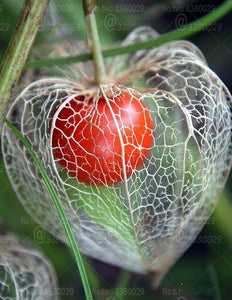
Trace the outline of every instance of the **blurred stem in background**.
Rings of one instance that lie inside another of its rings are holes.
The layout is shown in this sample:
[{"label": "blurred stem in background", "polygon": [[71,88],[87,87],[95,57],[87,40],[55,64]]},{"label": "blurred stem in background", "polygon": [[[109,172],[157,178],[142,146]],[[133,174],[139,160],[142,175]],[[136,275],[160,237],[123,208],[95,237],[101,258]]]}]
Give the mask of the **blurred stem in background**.
[{"label": "blurred stem in background", "polygon": [[210,265],[209,269],[208,273],[209,271],[209,276],[211,280],[212,284],[214,288],[215,300],[221,300],[220,288],[219,287],[217,276],[215,269],[213,266],[214,265]]},{"label": "blurred stem in background", "polygon": [[0,66],[0,77],[1,81],[0,86],[0,132],[1,129],[8,103],[13,87],[16,85],[19,78],[25,62],[31,49],[32,45],[41,23],[47,7],[49,0],[39,1],[41,0],[33,0],[35,1],[26,0],[22,8],[20,17],[16,25],[15,30],[11,39],[8,47],[3,57],[2,62]]},{"label": "blurred stem in background", "polygon": [[129,284],[130,275],[130,271],[126,270],[122,270],[119,275],[116,284],[116,299],[119,300],[124,300],[125,296],[124,298],[125,295],[121,292],[118,293],[117,291],[122,291],[126,289]]},{"label": "blurred stem in background", "polygon": [[[189,24],[184,26],[180,29],[177,29],[161,35],[160,36],[146,41],[128,45],[126,46],[115,47],[102,51],[103,57],[108,57],[115,56],[123,54],[135,52],[139,50],[148,49],[161,45],[168,42],[189,37],[204,29],[221,18],[225,15],[232,10],[232,0],[225,0],[221,5],[211,12],[203,17]],[[80,55],[61,58],[47,59],[35,61],[30,61],[25,64],[25,69],[38,67],[59,65],[87,61],[92,59],[92,55],[89,53],[85,53]]]},{"label": "blurred stem in background", "polygon": [[216,228],[217,228],[219,232],[223,232],[224,239],[225,238],[228,242],[228,244],[232,245],[232,208],[231,195],[228,191],[224,191],[216,208],[213,215],[214,215],[216,220],[217,220],[216,224]]}]

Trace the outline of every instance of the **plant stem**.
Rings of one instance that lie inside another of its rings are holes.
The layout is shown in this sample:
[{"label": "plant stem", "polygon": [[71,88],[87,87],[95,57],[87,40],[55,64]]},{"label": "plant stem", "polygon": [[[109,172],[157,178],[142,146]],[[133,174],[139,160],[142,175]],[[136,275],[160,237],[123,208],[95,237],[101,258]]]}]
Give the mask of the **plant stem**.
[{"label": "plant stem", "polygon": [[213,230],[216,230],[219,234],[223,233],[223,237],[225,241],[229,244],[232,244],[232,234],[231,230],[232,226],[232,204],[231,200],[232,196],[230,192],[224,191],[216,208],[214,212],[215,222],[215,227],[213,227]]},{"label": "plant stem", "polygon": [[13,34],[7,49],[1,63],[0,70],[0,81],[1,79],[0,88],[0,132],[1,130],[8,103],[13,88],[17,83],[24,65],[27,57],[29,53],[41,22],[45,13],[46,8],[48,4],[49,0],[25,0],[24,4],[22,8],[20,17],[16,25],[15,30]]},{"label": "plant stem", "polygon": [[[214,10],[210,13],[203,17],[179,29],[174,30],[164,34],[158,37],[142,42],[135,43],[130,45],[111,48],[107,50],[103,50],[102,53],[103,57],[110,57],[135,52],[139,50],[148,49],[158,46],[168,42],[189,37],[206,28],[211,24],[217,21],[229,12],[232,8],[232,0],[227,0]],[[58,58],[33,61],[26,62],[25,69],[47,66],[61,65],[66,64],[87,61],[91,60],[93,56],[89,53],[85,53],[76,56],[72,56],[65,58]]]},{"label": "plant stem", "polygon": [[221,296],[218,280],[217,275],[215,269],[213,265],[210,265],[208,270],[210,279],[211,279],[212,285],[214,289],[215,297],[214,299],[216,300],[220,300],[222,299]]},{"label": "plant stem", "polygon": [[85,17],[86,22],[87,32],[89,47],[92,53],[93,53],[93,57],[95,68],[95,77],[97,84],[105,84],[108,82],[106,74],[105,69],[101,47],[99,36],[97,28],[97,24],[95,16],[94,11],[96,7],[95,0],[83,0],[83,2]]},{"label": "plant stem", "polygon": [[46,172],[46,171],[27,140],[21,133],[10,121],[6,119],[5,121],[8,126],[15,134],[20,140],[30,155],[39,171],[50,194],[64,227],[65,231],[70,243],[70,246],[73,252],[81,277],[82,282],[87,300],[93,300],[92,295],[87,276],[84,265],[76,240],[72,231],[72,229],[63,209],[61,202],[57,195],[56,191],[53,186]]},{"label": "plant stem", "polygon": [[[128,287],[130,276],[130,271],[126,270],[127,269],[122,269],[120,272],[119,276],[117,280],[116,287],[117,290],[121,290],[125,289],[124,290]],[[125,293],[119,293],[117,294],[116,295],[116,299],[119,300],[124,300],[125,296]]]}]

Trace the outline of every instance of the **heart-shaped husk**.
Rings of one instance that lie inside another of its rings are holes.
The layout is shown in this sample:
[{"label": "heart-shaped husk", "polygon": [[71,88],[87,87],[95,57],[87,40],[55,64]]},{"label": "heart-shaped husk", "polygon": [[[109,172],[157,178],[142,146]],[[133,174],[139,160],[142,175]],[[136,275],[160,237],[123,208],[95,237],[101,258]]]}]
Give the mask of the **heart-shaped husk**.
[{"label": "heart-shaped husk", "polygon": [[[82,83],[77,85],[74,81],[55,78],[46,78],[32,83],[21,92],[12,105],[7,116],[18,128],[28,140],[45,168],[61,200],[81,249],[86,254],[112,264],[144,274],[149,273],[154,274],[156,285],[174,262],[191,244],[212,212],[224,185],[231,165],[231,129],[230,94],[218,77],[207,67],[199,50],[189,42],[179,41],[147,51],[142,51],[136,54],[122,57],[122,66],[118,61],[117,70],[112,68],[112,73],[117,74],[114,85],[103,85],[94,89],[86,89]],[[120,182],[115,184],[89,185],[78,181],[68,173],[55,156],[52,147],[52,134],[59,112],[74,98],[84,94],[86,98],[95,97],[95,104],[103,94],[109,108],[114,98],[125,91],[145,104],[154,123],[153,142],[149,154],[142,166],[128,178],[122,177]],[[4,160],[8,174],[16,192],[24,206],[35,220],[61,240],[66,241],[65,233],[49,194],[33,162],[21,144],[7,126],[4,126],[2,135]],[[119,84],[126,80],[133,87],[129,88]],[[136,38],[143,36],[139,30],[131,35]],[[145,28],[145,34],[152,35],[152,30]],[[122,70],[126,59],[127,69]]]},{"label": "heart-shaped husk", "polygon": [[1,287],[0,292],[0,299],[18,300],[22,299],[27,300],[40,300],[44,299],[51,300],[58,300],[58,290],[56,284],[56,279],[52,267],[45,257],[39,252],[30,246],[23,243],[17,238],[11,235],[4,236],[0,236],[0,249],[1,253],[0,258],[0,267],[1,265],[0,280]]}]

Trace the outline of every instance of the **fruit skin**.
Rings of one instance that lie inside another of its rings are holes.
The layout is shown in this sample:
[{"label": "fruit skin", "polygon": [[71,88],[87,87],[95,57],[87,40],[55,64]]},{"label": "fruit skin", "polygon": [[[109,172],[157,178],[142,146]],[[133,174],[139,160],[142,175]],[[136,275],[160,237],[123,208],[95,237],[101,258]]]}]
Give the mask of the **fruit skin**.
[{"label": "fruit skin", "polygon": [[69,176],[76,177],[78,181],[88,184],[105,185],[122,182],[126,178],[130,177],[134,170],[139,169],[146,160],[153,142],[153,122],[150,114],[144,102],[138,99],[127,92],[123,92],[113,98],[109,97],[108,104],[103,96],[98,98],[94,103],[93,98],[87,99],[83,96],[79,96],[72,99],[59,112],[55,122],[55,127],[52,133],[52,144],[54,156],[65,169]]}]

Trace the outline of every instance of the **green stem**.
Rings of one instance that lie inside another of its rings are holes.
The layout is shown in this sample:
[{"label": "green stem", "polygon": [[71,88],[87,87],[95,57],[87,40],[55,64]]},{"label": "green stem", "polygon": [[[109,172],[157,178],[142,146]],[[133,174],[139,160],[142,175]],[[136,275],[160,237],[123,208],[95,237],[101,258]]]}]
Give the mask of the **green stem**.
[{"label": "green stem", "polygon": [[[130,271],[123,269],[120,272],[119,276],[117,280],[116,287],[116,291],[124,290],[128,287],[130,276]],[[121,293],[116,293],[116,299],[119,300],[124,300],[125,296],[125,293]]]},{"label": "green stem", "polygon": [[13,34],[0,66],[0,77],[1,81],[0,86],[0,132],[1,130],[8,103],[13,88],[17,83],[26,60],[32,46],[33,42],[38,30],[40,24],[43,18],[46,8],[48,4],[49,0],[33,0],[25,0],[21,13],[20,17],[16,25],[15,30]]},{"label": "green stem", "polygon": [[[229,12],[232,8],[232,0],[227,0],[209,14],[183,27],[164,34],[160,36],[146,41],[133,44],[125,46],[116,47],[106,50],[102,51],[103,57],[110,57],[123,54],[135,52],[139,50],[147,49],[162,45],[163,44],[172,41],[189,37],[206,28],[211,24],[217,21]],[[90,53],[86,53],[75,56],[71,56],[66,58],[58,58],[33,61],[26,62],[25,69],[47,66],[61,65],[66,64],[87,61],[92,59],[92,55]]]},{"label": "green stem", "polygon": [[214,289],[215,297],[214,299],[217,300],[221,300],[221,296],[218,280],[217,275],[215,269],[213,265],[210,265],[209,268],[209,276],[210,278]]},{"label": "green stem", "polygon": [[84,264],[73,233],[69,222],[66,216],[64,211],[60,200],[57,195],[55,190],[45,170],[40,161],[37,157],[27,140],[23,137],[19,130],[7,119],[5,121],[6,123],[20,140],[30,155],[39,171],[50,194],[53,200],[55,206],[58,212],[60,218],[63,224],[65,231],[70,243],[70,246],[73,252],[80,274],[86,297],[87,300],[93,300],[93,299],[86,272],[85,269]]},{"label": "green stem", "polygon": [[232,244],[232,230],[231,232],[232,224],[232,205],[231,198],[232,198],[231,194],[226,191],[224,191],[216,208],[213,215],[215,218],[215,225],[214,230],[216,226],[216,228],[217,232],[221,234],[222,232],[224,238],[228,244]]},{"label": "green stem", "polygon": [[95,16],[94,11],[96,7],[95,0],[83,0],[83,4],[85,16],[87,31],[89,48],[93,54],[93,59],[95,67],[95,79],[98,85],[99,84],[105,84],[108,82],[105,70],[101,47],[99,36],[97,28],[97,24]]}]

